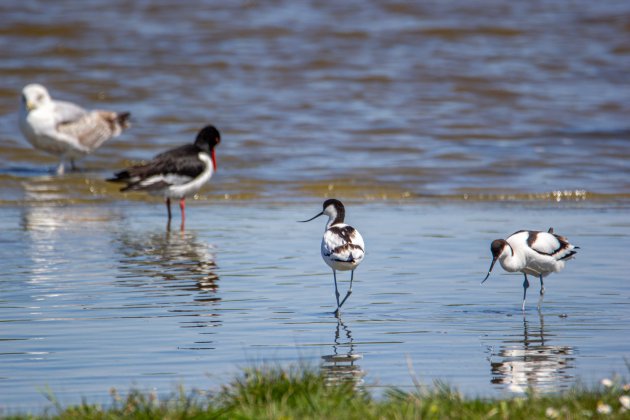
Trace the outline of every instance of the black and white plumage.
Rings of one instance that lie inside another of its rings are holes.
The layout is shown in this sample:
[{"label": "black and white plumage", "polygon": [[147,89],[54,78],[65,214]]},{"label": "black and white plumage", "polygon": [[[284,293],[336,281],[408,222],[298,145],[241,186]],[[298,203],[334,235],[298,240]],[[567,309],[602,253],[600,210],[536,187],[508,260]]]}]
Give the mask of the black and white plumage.
[{"label": "black and white plumage", "polygon": [[122,113],[100,110],[88,111],[73,103],[53,100],[44,86],[37,84],[29,84],[23,88],[19,114],[19,125],[22,132],[25,137],[33,147],[59,157],[60,163],[56,170],[57,174],[64,174],[64,161],[69,160],[74,170],[74,160],[91,153],[109,139],[120,135],[129,125],[130,114],[126,112]]},{"label": "black and white plumage", "polygon": [[[329,217],[321,244],[321,254],[324,262],[332,268],[334,279],[337,308],[334,314],[338,315],[340,309],[347,299],[352,293],[352,284],[354,271],[364,258],[365,254],[365,246],[363,238],[357,230],[351,226],[344,223],[345,215],[345,207],[339,200],[333,199],[328,199],[323,204],[323,211],[312,218],[302,222],[308,222],[320,216],[325,215]],[[350,286],[346,295],[342,301],[339,300],[340,295],[338,291],[336,276],[336,270],[343,271],[351,271],[351,277]]]},{"label": "black and white plumage", "polygon": [[546,232],[522,230],[516,232],[505,239],[496,239],[491,244],[491,250],[493,257],[491,265],[487,275],[482,282],[487,280],[497,260],[499,261],[503,269],[509,272],[522,272],[525,278],[523,284],[524,291],[522,309],[525,309],[526,292],[529,285],[527,274],[539,277],[541,285],[538,306],[539,310],[545,292],[543,278],[553,272],[560,272],[564,267],[566,261],[573,258],[579,248],[571,244],[565,237],[555,234],[552,227]]},{"label": "black and white plumage", "polygon": [[166,201],[169,222],[171,218],[170,198],[179,199],[182,219],[182,229],[185,221],[185,198],[200,190],[204,184],[208,182],[216,170],[216,163],[215,148],[221,141],[220,133],[214,126],[208,125],[198,132],[195,143],[175,148],[160,154],[146,164],[138,165],[116,173],[114,178],[107,180],[111,182],[123,182],[127,184],[121,191],[145,191],[153,195],[163,196]]}]

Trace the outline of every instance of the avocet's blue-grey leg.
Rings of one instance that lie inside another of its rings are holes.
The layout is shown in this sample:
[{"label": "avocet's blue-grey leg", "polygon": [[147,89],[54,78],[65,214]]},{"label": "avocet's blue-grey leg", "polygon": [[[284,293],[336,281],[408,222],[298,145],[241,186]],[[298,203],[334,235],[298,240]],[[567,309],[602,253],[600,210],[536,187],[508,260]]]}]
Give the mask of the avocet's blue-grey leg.
[{"label": "avocet's blue-grey leg", "polygon": [[524,312],[525,308],[525,305],[527,288],[529,288],[529,282],[527,276],[528,275],[524,273],[524,278],[523,287],[524,291],[523,298],[522,309]]},{"label": "avocet's blue-grey leg", "polygon": [[540,311],[544,295],[545,291],[543,278],[542,273],[539,277],[540,281],[540,285],[541,285],[539,298],[537,307],[539,311]]},{"label": "avocet's blue-grey leg", "polygon": [[335,294],[336,298],[337,308],[335,312],[335,315],[338,315],[340,307],[339,300],[340,295],[338,291],[336,276],[336,270],[333,269],[334,282],[335,288]]},{"label": "avocet's blue-grey leg", "polygon": [[352,287],[354,270],[352,270],[351,273],[351,280],[349,288],[346,295],[339,306],[340,307],[344,304],[347,299],[352,293]]}]

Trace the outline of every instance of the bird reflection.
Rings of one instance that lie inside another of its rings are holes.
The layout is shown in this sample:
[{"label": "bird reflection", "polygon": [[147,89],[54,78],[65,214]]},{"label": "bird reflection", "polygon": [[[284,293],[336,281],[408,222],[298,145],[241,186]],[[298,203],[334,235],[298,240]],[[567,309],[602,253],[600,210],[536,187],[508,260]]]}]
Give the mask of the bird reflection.
[{"label": "bird reflection", "polygon": [[92,250],[102,245],[101,236],[98,232],[107,232],[107,225],[118,216],[109,209],[96,206],[69,206],[55,205],[42,202],[31,205],[24,205],[21,209],[20,227],[25,233],[24,251],[19,258],[26,258],[30,282],[50,281],[53,287],[59,287],[57,279],[81,274],[86,266],[97,260]]},{"label": "bird reflection", "polygon": [[498,361],[491,361],[492,378],[490,383],[507,385],[512,389],[524,389],[532,388],[540,392],[553,392],[567,388],[573,383],[573,376],[571,372],[574,368],[575,359],[573,355],[574,351],[571,346],[564,346],[550,345],[548,335],[545,330],[543,314],[539,312],[539,325],[535,325],[523,317],[523,337],[511,337],[506,340],[497,354],[493,354],[492,358],[498,357]]},{"label": "bird reflection", "polygon": [[122,245],[120,249],[124,256],[120,261],[120,269],[125,274],[119,278],[120,285],[139,286],[146,285],[147,279],[158,279],[167,281],[166,286],[162,284],[160,288],[174,289],[184,291],[199,292],[194,299],[196,302],[217,303],[221,300],[216,295],[219,277],[215,272],[216,267],[214,247],[198,241],[195,232],[187,231],[172,231],[168,230],[157,233],[145,234],[125,232],[118,238]]},{"label": "bird reflection", "polygon": [[346,326],[340,317],[337,317],[337,323],[335,333],[334,343],[332,347],[333,354],[322,356],[321,369],[326,379],[327,385],[335,385],[341,383],[352,383],[356,386],[363,385],[365,373],[362,368],[355,362],[363,358],[362,354],[356,352],[351,330]]}]

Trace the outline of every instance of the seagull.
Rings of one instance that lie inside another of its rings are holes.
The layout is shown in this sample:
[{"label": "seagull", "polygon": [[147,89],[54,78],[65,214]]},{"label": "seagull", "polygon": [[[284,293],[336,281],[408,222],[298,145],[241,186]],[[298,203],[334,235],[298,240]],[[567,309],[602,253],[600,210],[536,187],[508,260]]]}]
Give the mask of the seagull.
[{"label": "seagull", "polygon": [[[321,254],[324,262],[332,268],[334,280],[337,308],[334,315],[338,316],[341,307],[352,293],[352,284],[354,271],[364,258],[365,254],[365,247],[363,238],[357,230],[351,226],[344,223],[345,213],[345,208],[341,201],[334,199],[328,199],[323,204],[323,211],[312,218],[300,222],[308,222],[320,216],[325,215],[329,217],[321,244]],[[351,277],[350,286],[341,303],[339,299],[340,295],[338,291],[336,275],[336,270],[343,271],[351,270]]]},{"label": "seagull", "polygon": [[64,161],[69,159],[72,169],[76,169],[74,161],[92,152],[112,137],[117,137],[130,126],[129,119],[131,113],[125,112],[119,113],[110,111],[98,110],[88,111],[73,103],[53,100],[45,87],[39,84],[30,84],[23,87],[19,113],[19,126],[26,139],[35,148],[59,157],[60,162],[55,172],[61,176],[64,172]]},{"label": "seagull", "polygon": [[114,177],[106,180],[112,182],[122,182],[128,184],[119,191],[145,191],[153,195],[164,196],[166,203],[169,225],[172,216],[171,209],[171,198],[179,199],[183,230],[185,221],[185,198],[195,193],[212,177],[216,169],[215,147],[221,142],[220,134],[216,127],[209,125],[199,131],[193,144],[184,145],[159,154],[148,163],[135,166],[116,173]]},{"label": "seagull", "polygon": [[573,258],[579,247],[570,244],[566,237],[555,234],[552,227],[547,232],[523,230],[517,231],[506,239],[496,239],[491,244],[491,250],[493,257],[491,265],[487,275],[482,282],[482,284],[487,280],[497,260],[499,261],[503,269],[509,272],[522,272],[525,278],[523,284],[523,297],[522,310],[525,310],[526,291],[529,286],[528,274],[539,277],[541,286],[538,307],[539,311],[545,290],[543,278],[553,272],[559,272],[565,267],[565,261]]}]

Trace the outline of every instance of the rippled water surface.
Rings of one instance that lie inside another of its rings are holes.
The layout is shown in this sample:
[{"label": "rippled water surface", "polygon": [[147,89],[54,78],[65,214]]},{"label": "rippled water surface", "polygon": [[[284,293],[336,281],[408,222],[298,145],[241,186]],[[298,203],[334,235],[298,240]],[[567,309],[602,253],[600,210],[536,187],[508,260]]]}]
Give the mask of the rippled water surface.
[{"label": "rippled water surface", "polygon": [[[630,3],[621,1],[434,1],[412,4],[383,0],[326,3],[279,0],[266,2],[91,1],[78,9],[73,2],[27,0],[0,4],[0,409],[40,409],[47,405],[41,391],[49,386],[62,402],[107,401],[109,387],[172,390],[177,384],[213,390],[242,367],[261,362],[288,363],[302,360],[322,368],[333,381],[349,378],[375,389],[443,379],[470,395],[502,395],[530,385],[544,392],[565,389],[579,380],[595,381],[614,372],[627,374],[630,289],[628,270],[630,186]],[[23,86],[34,81],[46,85],[54,98],[74,101],[87,107],[131,111],[134,127],[80,162],[81,171],[58,177],[50,173],[57,161],[27,144],[17,128],[18,97]],[[113,171],[193,139],[197,129],[208,123],[216,124],[224,137],[217,154],[219,168],[210,185],[190,202],[187,230],[166,229],[163,203],[140,194],[122,194],[105,180]],[[537,285],[531,288],[527,313],[520,313],[521,277],[497,270],[483,286],[478,285],[490,263],[489,242],[523,228],[545,230],[551,225],[582,248],[562,273],[550,275],[542,313],[535,311]],[[368,255],[356,274],[356,288],[339,323],[331,314],[334,297],[331,274],[318,256],[323,221],[295,224],[319,211],[323,198],[335,196],[348,204],[348,215],[366,237]]]},{"label": "rippled water surface", "polygon": [[214,122],[225,135],[219,151],[220,180],[212,190],[221,197],[248,198],[320,196],[331,187],[347,195],[370,199],[386,197],[446,196],[482,198],[508,194],[525,197],[554,191],[585,192],[615,196],[628,194],[630,87],[630,3],[619,1],[559,3],[541,0],[522,3],[495,1],[420,2],[415,5],[384,0],[354,1],[331,4],[285,1],[255,2],[135,2],[98,0],[78,9],[67,2],[20,1],[0,4],[0,136],[2,140],[1,179],[6,188],[17,189],[25,170],[54,167],[55,159],[31,151],[15,125],[20,89],[30,81],[46,84],[54,97],[78,102],[86,106],[132,111],[134,128],[83,162],[84,167],[108,172],[132,161],[149,158],[164,148],[192,140],[196,131],[207,122]]},{"label": "rippled water surface", "polygon": [[[1,211],[3,276],[0,282],[2,333],[0,394],[5,406],[44,406],[42,391],[48,385],[63,402],[77,402],[82,395],[93,401],[107,401],[110,386],[125,390],[131,385],[168,393],[178,384],[214,390],[242,367],[265,362],[321,364],[333,381],[349,375],[368,386],[412,386],[414,377],[427,384],[434,379],[445,380],[471,395],[503,395],[518,386],[550,391],[565,389],[580,379],[591,383],[615,372],[627,374],[624,362],[630,330],[630,288],[626,276],[630,228],[626,209],[476,204],[377,204],[348,206],[349,217],[366,238],[368,256],[356,273],[355,288],[339,323],[332,315],[334,300],[332,274],[319,257],[319,241],[324,222],[295,223],[319,210],[319,203],[283,206],[265,205],[200,205],[190,207],[187,231],[165,230],[163,206],[135,205],[50,207],[46,206],[4,207]],[[521,313],[522,276],[497,270],[483,286],[479,285],[490,263],[489,241],[510,232],[517,226],[544,228],[550,223],[582,248],[562,273],[549,276],[542,313],[536,312],[537,284],[533,281],[526,313]],[[359,359],[352,361],[331,359],[350,354]],[[347,287],[348,275],[344,272],[341,288]]]}]

